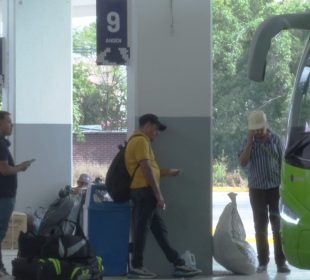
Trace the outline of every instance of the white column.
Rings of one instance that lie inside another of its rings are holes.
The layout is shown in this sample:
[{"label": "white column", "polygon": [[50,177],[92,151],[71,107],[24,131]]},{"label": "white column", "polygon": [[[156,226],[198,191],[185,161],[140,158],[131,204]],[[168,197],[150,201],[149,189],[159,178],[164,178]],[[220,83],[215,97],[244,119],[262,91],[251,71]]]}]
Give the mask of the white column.
[{"label": "white column", "polygon": [[[163,179],[161,185],[167,204],[167,210],[163,215],[167,223],[171,243],[181,254],[187,249],[196,255],[197,263],[207,275],[212,273],[212,246],[211,225],[212,209],[211,196],[212,192],[211,183],[211,135],[212,89],[211,32],[211,1],[201,0],[130,0],[130,18],[131,61],[128,69],[130,130],[134,129],[133,121],[137,121],[138,116],[145,113],[155,113],[168,125],[168,129],[159,136],[154,143],[157,159],[162,167],[172,167],[181,168],[182,172],[178,178],[171,178]],[[158,246],[151,238],[146,251],[146,266],[164,275],[171,273],[171,268]]]},{"label": "white column", "polygon": [[5,32],[5,86],[3,100],[4,109],[10,111],[15,125],[12,146],[14,153],[15,161],[18,162],[32,158],[37,158],[35,162],[28,171],[19,175],[17,202],[17,209],[23,210],[30,205],[47,205],[57,197],[58,190],[71,182],[71,151],[72,95],[71,50],[71,1],[55,0],[4,0],[5,6],[4,26]]}]

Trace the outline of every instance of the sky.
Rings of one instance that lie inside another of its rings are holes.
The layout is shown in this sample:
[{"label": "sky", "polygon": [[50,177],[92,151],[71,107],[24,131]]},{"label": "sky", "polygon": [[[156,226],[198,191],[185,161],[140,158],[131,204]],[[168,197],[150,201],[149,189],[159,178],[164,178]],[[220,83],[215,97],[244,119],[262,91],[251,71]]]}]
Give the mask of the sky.
[{"label": "sky", "polygon": [[90,17],[78,17],[72,18],[72,28],[77,28],[86,26],[90,24],[91,23],[96,21],[96,17],[94,16]]}]

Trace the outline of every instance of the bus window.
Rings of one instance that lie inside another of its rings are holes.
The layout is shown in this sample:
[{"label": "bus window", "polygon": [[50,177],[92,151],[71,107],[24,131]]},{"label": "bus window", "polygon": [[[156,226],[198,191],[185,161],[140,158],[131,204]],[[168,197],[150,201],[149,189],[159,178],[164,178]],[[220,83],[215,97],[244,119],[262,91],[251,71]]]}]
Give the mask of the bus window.
[{"label": "bus window", "polygon": [[290,129],[288,143],[285,157],[288,162],[293,165],[302,167],[306,168],[310,168],[310,101],[310,91],[309,87],[310,71],[309,60],[310,62],[310,51],[304,60],[305,62],[303,67],[300,73],[300,77],[296,85],[295,90],[294,96],[293,105],[290,117]]}]

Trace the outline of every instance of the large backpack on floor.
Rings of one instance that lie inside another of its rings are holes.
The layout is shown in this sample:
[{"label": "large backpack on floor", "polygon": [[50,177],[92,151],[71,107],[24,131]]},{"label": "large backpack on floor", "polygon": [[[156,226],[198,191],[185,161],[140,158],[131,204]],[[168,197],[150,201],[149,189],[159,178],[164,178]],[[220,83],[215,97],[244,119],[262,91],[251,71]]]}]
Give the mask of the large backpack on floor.
[{"label": "large backpack on floor", "polygon": [[38,235],[31,232],[25,233],[21,232],[18,239],[19,246],[18,257],[12,261],[12,273],[16,280],[86,280],[90,279],[94,280],[98,280],[102,279],[103,271],[103,263],[101,257],[96,257],[96,254],[89,241],[85,236],[83,231],[79,223],[79,215],[82,205],[83,197],[76,196],[72,195],[68,192],[59,196],[59,199],[52,203],[45,215],[41,224]]},{"label": "large backpack on floor", "polygon": [[86,280],[90,279],[94,280],[98,280],[102,279],[103,273],[103,263],[101,257],[96,256],[95,251],[85,236],[72,236],[68,235],[60,236],[37,236],[30,233],[25,233],[21,232],[19,238],[19,246],[18,257],[12,261],[12,273],[16,278],[16,280]]},{"label": "large backpack on floor", "polygon": [[83,195],[79,195],[73,194],[69,186],[67,186],[59,191],[59,196],[48,208],[40,224],[38,232],[39,235],[62,234],[69,234],[74,235],[76,230],[75,224],[78,224],[80,220],[80,215],[84,200]]},{"label": "large backpack on floor", "polygon": [[74,236],[70,235],[55,235],[45,236],[35,235],[29,231],[25,233],[21,232],[18,239],[19,249],[18,253],[18,257],[26,258],[45,257],[73,259],[85,259],[95,257],[95,250],[91,245],[88,239],[83,235]]},{"label": "large backpack on floor", "polygon": [[102,261],[101,257],[93,257],[95,258],[90,258],[81,262],[71,260],[54,258],[17,258],[12,261],[12,274],[16,280],[84,280],[98,280],[102,279],[103,268]]}]

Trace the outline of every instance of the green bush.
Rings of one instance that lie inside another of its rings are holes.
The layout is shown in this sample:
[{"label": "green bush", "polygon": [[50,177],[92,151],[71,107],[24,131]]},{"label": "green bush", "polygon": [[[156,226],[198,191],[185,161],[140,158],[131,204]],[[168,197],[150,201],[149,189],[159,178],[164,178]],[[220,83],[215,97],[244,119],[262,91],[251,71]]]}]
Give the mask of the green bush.
[{"label": "green bush", "polygon": [[228,162],[227,158],[222,151],[222,155],[219,159],[215,159],[213,165],[213,186],[216,187],[245,187],[246,185],[246,181],[243,177],[239,168],[236,169],[231,171],[228,171]]}]

